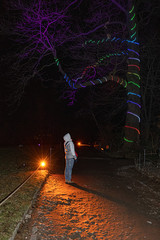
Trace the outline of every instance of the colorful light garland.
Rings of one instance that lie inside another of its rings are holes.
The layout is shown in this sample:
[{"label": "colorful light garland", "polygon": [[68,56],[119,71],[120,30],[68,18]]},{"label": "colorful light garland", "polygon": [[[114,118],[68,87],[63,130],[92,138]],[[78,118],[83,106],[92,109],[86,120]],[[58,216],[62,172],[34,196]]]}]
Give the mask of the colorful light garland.
[{"label": "colorful light garland", "polygon": [[134,9],[134,4],[132,8],[129,12],[131,14],[132,13]]},{"label": "colorful light garland", "polygon": [[[109,41],[114,42],[114,41],[117,42],[118,42],[118,41],[122,43],[127,42],[139,45],[139,43],[132,40],[125,39],[125,40],[119,38],[113,37],[112,39],[110,38],[106,38],[105,40],[105,38],[101,40],[97,40],[97,41],[91,39],[87,41],[85,41],[85,42],[82,46],[89,44],[97,44],[97,45],[105,43]],[[135,27],[136,29],[136,25],[133,29],[133,31]],[[133,33],[134,35],[136,34],[134,33]]]},{"label": "colorful light garland", "polygon": [[137,131],[138,133],[139,135],[140,133],[139,129],[138,129],[134,127],[125,125],[126,128],[132,129]]},{"label": "colorful light garland", "polygon": [[58,67],[59,63],[59,60],[60,59],[56,58],[54,59]]},{"label": "colorful light garland", "polygon": [[140,67],[138,65],[132,64],[128,64],[128,66],[135,67],[140,71]]},{"label": "colorful light garland", "polygon": [[138,58],[129,57],[128,59],[131,60],[135,60],[139,62],[140,62],[140,59]]},{"label": "colorful light garland", "polygon": [[[86,73],[88,69],[92,68],[94,71],[95,72],[94,77],[95,77],[96,71],[95,71],[95,67],[96,67],[103,61],[107,58],[114,56],[128,55],[128,53],[123,51],[119,53],[117,53],[107,54],[99,59],[98,62],[93,65],[89,66],[88,66],[83,70],[82,75],[83,76],[79,77],[76,79],[75,80],[73,79],[71,80],[77,82],[78,80],[83,78]],[[125,88],[127,87],[127,83],[125,80],[125,84],[124,86]],[[120,83],[121,84],[124,82]],[[118,81],[117,82],[118,84]]]},{"label": "colorful light garland", "polygon": [[[87,87],[89,84],[87,83],[91,83],[93,85],[100,84],[98,83],[102,84],[103,82],[107,82],[108,80],[106,77],[103,77],[102,80],[98,79],[95,79],[91,81],[91,80],[86,82],[77,84],[77,87],[75,87],[75,83],[71,80],[69,78],[67,75],[66,73],[64,76],[65,81],[69,84],[70,87],[74,89],[78,89],[80,85],[83,88]],[[116,77],[111,76],[109,80],[110,80],[114,81],[120,84],[121,85],[123,85],[125,89],[127,86],[127,81],[116,76]]]},{"label": "colorful light garland", "polygon": [[139,89],[140,87],[140,85],[132,81],[129,81],[128,84],[132,84],[138,87]]},{"label": "colorful light garland", "polygon": [[133,140],[129,140],[124,137],[124,139],[126,142],[133,143],[134,141]]},{"label": "colorful light garland", "polygon": [[137,103],[130,100],[127,100],[127,103],[131,103],[138,106],[140,109],[141,107],[141,105]]},{"label": "colorful light garland", "polygon": [[140,75],[136,73],[132,72],[134,73],[131,72],[129,72],[127,73],[135,76],[138,77],[139,81],[140,79]]},{"label": "colorful light garland", "polygon": [[97,63],[94,65],[98,65],[99,64],[107,58],[114,56],[128,55],[128,53],[123,51],[119,53],[117,53],[107,54],[99,59]]},{"label": "colorful light garland", "polygon": [[[128,84],[132,84],[138,87],[139,90],[140,86],[140,85],[133,79],[138,78],[137,81],[141,80],[140,79],[140,75],[134,70],[139,71],[140,71],[140,69],[139,65],[140,59],[136,57],[138,56],[139,58],[139,53],[136,51],[132,49],[128,48],[128,51],[134,56],[129,57],[128,60],[135,61],[136,61],[137,64],[130,64],[130,62],[128,63],[128,67],[129,69],[133,69],[132,71],[128,71],[127,75],[128,74],[133,76],[133,77],[132,81],[129,81]],[[130,11],[129,11],[131,27],[130,31],[130,35],[131,41],[135,42],[136,40],[136,23],[132,21],[135,20],[134,5]],[[140,116],[130,111],[128,111],[127,114],[129,114],[133,116],[140,122]],[[137,102],[129,100],[127,100],[127,103],[133,104],[140,108],[142,107],[137,103]],[[141,97],[138,93],[134,92],[128,92],[127,95],[131,95],[135,96],[139,98]],[[124,127],[135,130],[140,134],[140,130],[132,126],[127,126],[127,125]],[[132,140],[128,140],[128,139],[124,137],[124,139],[125,141],[130,143],[135,142]]]},{"label": "colorful light garland", "polygon": [[141,95],[131,92],[128,92],[127,95],[134,95],[140,98],[141,98]]},{"label": "colorful light garland", "polygon": [[131,28],[132,32],[136,27],[136,22],[135,25]]},{"label": "colorful light garland", "polygon": [[132,49],[127,49],[127,50],[132,52],[136,54],[138,57],[139,55],[140,54]]},{"label": "colorful light garland", "polygon": [[[128,51],[129,53],[130,51],[131,55],[128,59],[129,60],[136,61],[137,64],[132,64],[128,63],[128,68],[130,69],[134,69],[127,72],[129,73],[126,74],[133,75],[133,79],[136,77],[138,82],[140,79],[140,75],[136,72],[134,72],[135,70],[140,71],[139,63],[140,61],[139,57],[139,53],[130,47],[131,48],[128,48],[126,52],[122,51],[123,52],[107,54],[99,58],[97,62],[93,65],[91,66],[87,66],[83,71],[81,76],[76,79],[72,79],[70,80],[66,73],[64,76],[64,78],[70,87],[76,90],[76,89],[80,88],[77,86],[84,88],[91,84],[92,85],[101,84],[105,81],[106,83],[108,80],[105,76],[101,79],[97,78],[95,80],[96,72],[95,68],[105,60],[108,58],[118,56],[124,55],[128,55]],[[118,42],[122,44],[126,42],[127,43],[132,45],[130,46],[139,45],[139,44],[140,43],[136,42],[136,23],[134,23],[135,16],[134,9],[134,5],[130,11],[129,12],[130,16],[130,20],[131,24],[132,22],[130,31],[131,29],[130,39],[124,40],[115,37],[111,38],[108,38],[100,40],[94,41],[96,40],[91,40],[85,41],[85,45],[88,44],[95,44],[99,45],[100,44],[104,44],[109,41],[112,42]],[[89,69],[93,69],[94,73],[90,78],[94,77],[93,78],[93,80],[91,80],[87,79],[87,82],[81,83],[78,84],[78,80],[82,80],[82,78],[84,78],[86,74]],[[120,77],[117,77],[116,82],[123,85],[124,87],[128,87],[127,86],[127,81],[119,78]],[[130,111],[126,113],[136,117],[136,118],[140,123],[140,117],[136,114]],[[126,128],[135,130],[136,131],[137,131],[139,135],[140,133],[139,129],[132,126],[125,125]],[[142,107],[137,103],[137,102],[129,100],[127,100],[127,103],[133,104],[140,108]],[[132,84],[136,86],[137,86],[138,90],[140,88],[139,84],[133,80],[129,82],[128,83],[128,84]],[[135,92],[129,92],[126,94],[131,95],[133,95],[139,98],[141,97],[140,95]],[[130,140],[125,137],[124,136],[124,140],[131,143],[135,141],[131,140]],[[58,67],[59,65],[59,59],[55,57],[55,61],[57,65]],[[115,78],[113,79],[113,75],[112,78],[113,81]]]},{"label": "colorful light garland", "polygon": [[139,122],[140,122],[140,117],[136,114],[132,112],[128,111],[127,113],[132,115],[138,118]]}]

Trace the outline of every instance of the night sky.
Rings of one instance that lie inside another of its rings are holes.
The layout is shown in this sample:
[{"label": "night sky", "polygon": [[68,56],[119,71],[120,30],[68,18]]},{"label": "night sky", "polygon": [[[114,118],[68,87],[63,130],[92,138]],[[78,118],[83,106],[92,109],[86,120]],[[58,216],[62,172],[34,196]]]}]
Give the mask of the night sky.
[{"label": "night sky", "polygon": [[62,138],[65,133],[70,132],[72,136],[75,140],[84,139],[84,141],[88,141],[93,136],[91,135],[96,135],[95,127],[93,123],[86,122],[86,120],[77,118],[75,114],[79,107],[73,106],[67,106],[67,102],[58,95],[58,97],[55,93],[54,88],[51,87],[49,88],[44,87],[40,81],[33,81],[26,89],[20,106],[11,113],[5,107],[4,111],[4,104],[1,105],[1,112],[3,112],[1,119],[1,144],[30,144],[34,143],[43,142],[43,144],[50,144],[62,141]]}]

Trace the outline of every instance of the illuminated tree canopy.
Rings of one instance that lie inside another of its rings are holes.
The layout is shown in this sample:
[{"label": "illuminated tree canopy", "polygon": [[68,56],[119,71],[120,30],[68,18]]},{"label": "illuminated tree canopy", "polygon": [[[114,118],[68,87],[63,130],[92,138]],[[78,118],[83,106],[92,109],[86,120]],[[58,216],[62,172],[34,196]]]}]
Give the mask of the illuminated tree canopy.
[{"label": "illuminated tree canopy", "polygon": [[[46,1],[39,0],[37,1],[32,1],[29,5],[26,1],[11,2],[12,9],[8,12],[13,12],[13,24],[12,29],[17,41],[21,44],[20,51],[17,52],[19,60],[18,62],[19,66],[23,66],[23,73],[27,69],[28,74],[41,74],[42,71],[50,66],[57,65],[60,71],[63,75],[67,74],[72,81],[85,82],[89,79],[100,78],[108,75],[111,73],[119,72],[119,75],[125,76],[125,71],[127,68],[126,62],[128,38],[127,21],[127,9],[128,7],[126,1],[98,1],[77,1]],[[18,19],[14,19],[14,15],[18,15]]]},{"label": "illuminated tree canopy", "polygon": [[[140,133],[139,125],[140,125],[141,100],[140,87],[140,60],[136,13],[134,1],[128,0],[111,0],[107,1],[103,0],[68,0],[64,1],[56,0],[51,0],[47,1],[41,0],[35,0],[30,2],[23,0],[14,1],[10,0],[8,6],[9,26],[8,30],[4,29],[1,23],[1,28],[6,34],[11,35],[16,42],[17,49],[14,53],[14,57],[10,60],[12,67],[14,74],[14,78],[10,83],[15,86],[15,102],[21,98],[24,89],[28,82],[36,76],[44,81],[51,79],[55,85],[60,84],[64,91],[64,97],[70,98],[70,104],[73,104],[78,89],[105,83],[109,81],[114,81],[127,89],[127,102],[128,106],[124,140],[129,143],[138,142]],[[55,76],[55,72],[59,72],[58,79]]]}]

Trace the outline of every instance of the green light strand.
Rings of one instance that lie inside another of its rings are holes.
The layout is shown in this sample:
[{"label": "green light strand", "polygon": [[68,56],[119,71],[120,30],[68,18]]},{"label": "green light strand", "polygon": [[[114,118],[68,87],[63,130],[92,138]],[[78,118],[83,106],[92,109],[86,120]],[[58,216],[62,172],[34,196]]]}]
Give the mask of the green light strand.
[{"label": "green light strand", "polygon": [[133,16],[131,19],[131,22],[135,17],[135,12]]},{"label": "green light strand", "polygon": [[135,33],[131,35],[131,39],[132,38],[136,35],[136,32],[133,32]]},{"label": "green light strand", "polygon": [[140,87],[141,86],[136,83],[132,81],[131,81],[129,82],[128,83],[128,84],[132,84],[137,86],[139,89]]},{"label": "green light strand", "polygon": [[133,143],[135,141],[129,140],[124,137],[124,139],[126,142]]},{"label": "green light strand", "polygon": [[135,25],[131,28],[132,32],[136,27],[136,22]]},{"label": "green light strand", "polygon": [[123,85],[125,89],[127,86],[127,82],[128,81],[124,80],[124,85],[123,83],[123,79],[121,83],[119,84],[122,85]]},{"label": "green light strand", "polygon": [[108,54],[100,58],[96,64],[96,65],[99,64],[107,58],[111,57],[112,56],[121,56],[122,54],[126,54],[124,53],[111,53],[113,54]]},{"label": "green light strand", "polygon": [[133,11],[134,9],[134,5],[131,10],[129,11],[130,15]]},{"label": "green light strand", "polygon": [[127,81],[125,79],[125,84],[124,88],[128,87],[127,86]]},{"label": "green light strand", "polygon": [[91,39],[87,41],[84,42],[85,45],[92,43],[93,45],[93,43],[98,45],[99,44],[105,43],[106,42],[110,40],[112,42],[118,42],[118,41],[122,43],[126,42],[130,42],[135,44],[139,44],[137,43],[136,42],[125,39],[125,40],[119,38],[115,38],[115,37],[111,39],[109,38],[105,39],[103,38],[102,40],[98,40],[96,41]]},{"label": "green light strand", "polygon": [[58,67],[59,64],[59,62],[58,58],[55,58],[55,61]]}]

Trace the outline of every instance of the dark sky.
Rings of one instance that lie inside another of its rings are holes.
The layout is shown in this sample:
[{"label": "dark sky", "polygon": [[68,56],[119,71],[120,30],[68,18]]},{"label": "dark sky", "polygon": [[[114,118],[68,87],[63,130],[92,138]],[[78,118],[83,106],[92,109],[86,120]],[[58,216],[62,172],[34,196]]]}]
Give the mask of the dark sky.
[{"label": "dark sky", "polygon": [[[41,139],[41,141],[51,144],[57,142],[61,142],[64,134],[70,132],[73,138],[77,140],[82,139],[87,141],[95,134],[96,130],[94,124],[88,122],[84,119],[81,119],[75,114],[78,109],[76,105],[71,107],[67,105],[67,100],[61,99],[59,93],[55,94],[55,89],[51,87],[49,88],[44,87],[40,81],[33,80],[25,90],[20,106],[17,109],[16,107],[14,112],[10,114],[10,109],[6,107],[6,105],[3,101],[1,104],[1,116],[0,133],[1,137],[0,144],[27,144],[36,142]],[[34,139],[39,135],[39,140]]]}]

